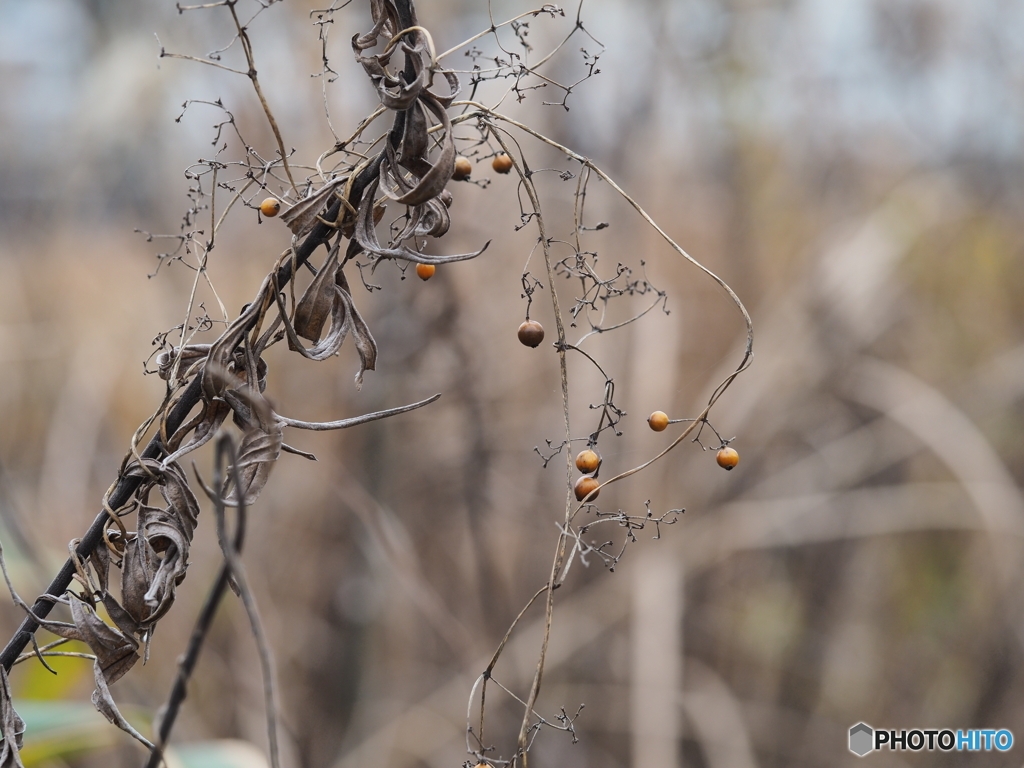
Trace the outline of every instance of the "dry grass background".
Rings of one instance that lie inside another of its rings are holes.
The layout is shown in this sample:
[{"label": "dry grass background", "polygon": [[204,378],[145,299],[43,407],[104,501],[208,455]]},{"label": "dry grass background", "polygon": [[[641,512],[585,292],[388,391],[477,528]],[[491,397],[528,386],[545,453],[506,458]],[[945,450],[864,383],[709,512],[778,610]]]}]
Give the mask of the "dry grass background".
[{"label": "dry grass background", "polygon": [[[585,702],[575,746],[564,733],[544,733],[530,759],[539,766],[786,766],[851,764],[845,729],[861,720],[880,727],[1008,728],[1023,736],[1021,546],[1024,523],[1024,362],[1020,84],[1024,59],[1011,38],[1018,12],[1008,4],[782,2],[776,0],[585,5],[588,28],[608,46],[601,73],[569,98],[572,110],[527,108],[536,126],[605,166],[686,248],[735,287],[755,318],[755,363],[722,400],[712,421],[742,453],[738,470],[724,474],[699,447],[685,444],[648,471],[602,492],[602,509],[688,509],[656,542],[644,530],[616,570],[576,566],[556,605],[552,655],[539,709],[547,717]],[[519,276],[535,235],[518,224],[514,179],[498,178],[486,190],[457,187],[447,253],[496,240],[480,259],[441,268],[428,284],[381,269],[382,291],[356,296],[382,351],[361,392],[353,389],[354,352],[318,367],[271,354],[271,398],[291,418],[332,420],[444,393],[432,407],[337,434],[304,434],[289,441],[318,455],[318,464],[285,455],[253,513],[246,561],[277,652],[289,761],[300,766],[451,766],[462,762],[468,690],[513,616],[546,578],[563,496],[561,469],[543,470],[533,448],[561,435],[556,354],[546,345],[530,351],[514,338],[523,311]],[[206,52],[223,36],[211,15],[178,17],[170,6],[45,1],[28,8],[1,1],[0,106],[0,360],[2,536],[22,594],[37,593],[90,522],[137,425],[159,404],[163,382],[140,374],[154,334],[181,321],[191,275],[173,264],[151,280],[154,248],[131,230],[174,231],[186,203],[182,168],[209,149],[211,114],[195,107],[176,125],[183,99],[223,97],[255,145],[273,146],[245,83],[185,62],[157,61],[151,31],[170,49]],[[607,468],[628,469],[668,443],[643,422],[654,409],[692,416],[741,353],[743,324],[728,300],[654,238],[630,210],[597,185],[587,203],[592,219],[613,224],[589,240],[607,262],[642,260],[672,309],[596,340],[592,349],[615,379],[627,419],[599,445]],[[180,741],[232,736],[264,744],[257,658],[239,605],[228,603],[216,622],[175,736]],[[302,2],[275,6],[252,31],[262,78],[288,144],[313,157],[328,143],[318,92],[319,51]],[[114,687],[115,697],[152,711],[162,700],[219,555],[202,519],[190,570],[147,666]],[[282,224],[239,215],[214,253],[210,274],[230,310],[242,307],[288,239]],[[337,33],[345,94],[331,105],[341,133],[372,106],[372,95],[347,59],[343,41],[366,25],[364,9],[351,7]],[[487,24],[482,3],[422,1],[419,15],[445,49]],[[58,683],[36,668],[14,673],[15,694],[88,698],[88,666],[65,663]],[[522,692],[532,676],[539,627],[528,623],[497,670],[502,681]],[[575,434],[587,433],[602,382],[573,361]],[[541,178],[556,236],[571,234],[571,193],[563,181]],[[490,734],[504,756],[513,749],[518,710],[496,700]],[[872,756],[887,766],[956,764],[956,755],[893,753]],[[523,146],[534,168],[565,164],[530,142]],[[984,756],[986,766],[1018,764],[1017,750]],[[550,309],[538,301],[533,314],[550,329]],[[5,632],[20,618],[10,606],[0,616]],[[556,38],[536,22],[536,40]]]}]

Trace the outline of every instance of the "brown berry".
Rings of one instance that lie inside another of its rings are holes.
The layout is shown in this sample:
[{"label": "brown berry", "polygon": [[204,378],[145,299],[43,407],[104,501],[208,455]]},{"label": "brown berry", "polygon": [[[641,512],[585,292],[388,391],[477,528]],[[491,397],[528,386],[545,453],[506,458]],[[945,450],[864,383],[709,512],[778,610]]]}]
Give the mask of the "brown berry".
[{"label": "brown berry", "polygon": [[454,172],[452,178],[457,181],[468,179],[471,175],[472,171],[472,164],[469,159],[462,156],[458,156],[455,161]]},{"label": "brown berry", "polygon": [[418,263],[415,270],[418,277],[425,281],[432,277],[435,273],[436,267],[431,264]]},{"label": "brown berry", "polygon": [[529,320],[522,323],[518,330],[518,337],[521,343],[527,346],[536,348],[543,340],[544,336],[544,330],[542,325],[538,322]]},{"label": "brown berry", "polygon": [[667,427],[669,423],[669,418],[667,414],[661,411],[654,411],[648,419],[649,426],[652,430],[657,432],[664,431]]},{"label": "brown berry", "polygon": [[503,153],[494,157],[492,164],[493,169],[497,172],[503,174],[508,174],[513,167],[513,159],[508,155]]},{"label": "brown berry", "polygon": [[450,208],[453,203],[453,197],[452,193],[448,190],[444,188],[439,195],[440,200],[444,204],[446,208]]},{"label": "brown berry", "polygon": [[277,216],[281,209],[281,204],[278,199],[271,197],[264,200],[260,205],[260,210],[263,216],[272,217]]},{"label": "brown berry", "polygon": [[596,452],[588,448],[580,452],[577,456],[575,460],[576,467],[580,472],[588,474],[594,472],[598,467],[600,463],[600,457]]},{"label": "brown berry", "polygon": [[583,501],[592,491],[594,492],[590,499],[591,502],[599,496],[599,491],[594,491],[599,487],[600,483],[596,478],[588,476],[582,476],[576,482],[574,488],[575,497],[579,501]]},{"label": "brown berry", "polygon": [[717,453],[716,459],[718,464],[725,469],[730,471],[739,463],[739,455],[737,451],[730,447],[726,446],[721,448]]}]

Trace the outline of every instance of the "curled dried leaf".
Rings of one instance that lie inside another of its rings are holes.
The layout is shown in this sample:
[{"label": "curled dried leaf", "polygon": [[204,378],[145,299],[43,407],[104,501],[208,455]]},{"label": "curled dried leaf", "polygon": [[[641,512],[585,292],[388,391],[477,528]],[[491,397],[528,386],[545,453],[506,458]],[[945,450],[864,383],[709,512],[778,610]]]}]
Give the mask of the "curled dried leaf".
[{"label": "curled dried leaf", "polygon": [[[182,457],[202,446],[213,437],[231,410],[223,400],[204,400],[203,409],[196,418],[178,429],[168,441],[167,449],[169,453],[163,464],[168,464],[178,461]],[[180,443],[191,431],[192,436],[184,446],[178,447]]]},{"label": "curled dried leaf", "polygon": [[[175,597],[175,588],[184,579],[189,559],[189,550],[197,523],[199,504],[181,468],[176,464],[167,465],[146,459],[144,467],[137,464],[130,467],[129,474],[151,478],[136,492],[141,502],[138,517],[138,534],[127,543],[122,569],[122,597],[125,610],[141,630],[148,630],[170,609]],[[154,485],[158,487],[167,505],[163,508],[149,506],[145,502]]]},{"label": "curled dried leaf", "polygon": [[372,217],[372,207],[366,200],[373,197],[377,190],[377,180],[373,180],[368,188],[360,205],[355,234],[356,240],[361,248],[369,254],[378,258],[391,258],[404,260],[416,263],[441,264],[471,259],[483,253],[489,245],[490,240],[478,251],[470,253],[442,256],[429,255],[411,249],[400,243],[395,247],[385,247],[381,245],[376,233]]},{"label": "curled dried leaf", "polygon": [[4,738],[0,742],[0,768],[24,768],[20,755],[20,751],[23,745],[23,737],[26,727],[25,723],[15,710],[12,701],[11,691],[6,671],[0,666],[0,729]]},{"label": "curled dried leaf", "polygon": [[263,396],[247,388],[236,391],[227,391],[225,396],[236,416],[236,421],[245,432],[238,449],[237,467],[242,487],[232,489],[230,494],[224,496],[226,503],[235,507],[241,497],[247,506],[255,502],[266,483],[273,466],[280,457],[282,450],[284,425]]},{"label": "curled dried leaf", "polygon": [[[451,123],[446,111],[432,94],[423,94],[421,98],[409,112],[411,119],[407,120],[406,139],[400,163],[390,145],[386,147],[380,170],[381,188],[385,194],[402,204],[416,206],[440,195],[454,174],[456,151],[451,131]],[[442,127],[441,150],[435,164],[431,165],[424,156],[426,151],[428,122],[425,115],[425,109],[433,113]],[[411,184],[404,180],[399,166],[404,166],[420,176]]]},{"label": "curled dried leaf", "polygon": [[296,305],[293,327],[297,335],[315,342],[319,341],[324,326],[331,315],[336,300],[335,283],[335,274],[339,268],[338,257],[340,244],[336,244],[330,251],[328,258],[322,266]]},{"label": "curled dried leaf", "polygon": [[109,681],[105,673],[101,670],[98,658],[94,665],[94,678],[97,686],[91,697],[91,701],[98,711],[110,722],[126,733],[130,735],[149,749],[154,749],[154,745],[137,731],[123,716],[118,709],[107,686]]},{"label": "curled dried leaf", "polygon": [[323,213],[335,191],[349,180],[347,176],[333,178],[317,190],[312,192],[280,216],[281,220],[285,223],[296,237],[303,237],[311,231],[318,221],[317,216]]},{"label": "curled dried leaf", "polygon": [[354,305],[343,270],[339,267],[335,269],[334,302],[331,308],[331,326],[327,335],[312,347],[307,348],[303,345],[287,315],[281,296],[277,295],[279,316],[289,341],[290,348],[311,360],[323,360],[337,353],[350,331],[360,357],[360,367],[355,379],[357,387],[361,386],[364,371],[374,369],[377,353],[377,347],[367,325]]},{"label": "curled dried leaf", "polygon": [[206,358],[210,348],[210,344],[194,344],[160,353],[156,359],[157,371],[160,378],[166,380],[170,379],[175,362],[180,360],[178,378],[181,379],[193,364]]}]

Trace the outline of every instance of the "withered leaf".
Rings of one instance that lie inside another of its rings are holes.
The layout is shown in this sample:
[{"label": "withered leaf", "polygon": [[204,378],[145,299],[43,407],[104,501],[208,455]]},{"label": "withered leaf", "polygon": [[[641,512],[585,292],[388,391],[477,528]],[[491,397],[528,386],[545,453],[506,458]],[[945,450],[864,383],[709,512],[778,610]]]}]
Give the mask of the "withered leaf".
[{"label": "withered leaf", "polygon": [[[421,96],[417,106],[412,112],[427,109],[435,115],[443,127],[440,153],[434,165],[426,164],[421,155],[409,156],[403,155],[402,165],[411,166],[413,159],[419,160],[430,169],[410,187],[401,177],[401,171],[392,149],[387,147],[381,167],[381,190],[399,203],[412,206],[419,205],[439,195],[453,175],[456,155],[450,120],[446,111],[433,95],[426,93]],[[419,129],[426,135],[426,120],[413,120],[408,127],[409,130]],[[410,145],[415,147],[421,144],[410,137]]]},{"label": "withered leaf", "polygon": [[313,192],[281,215],[281,219],[297,237],[302,237],[309,233],[317,223],[317,216],[324,212],[330,198],[336,189],[348,181],[348,176],[344,177],[336,177],[327,182],[319,189]]},{"label": "withered leaf", "polygon": [[334,289],[335,275],[338,269],[338,260],[339,244],[330,249],[329,256],[303,294],[296,306],[293,326],[297,335],[315,342],[319,341],[323,328],[331,314],[336,298]]},{"label": "withered leaf", "polygon": [[23,745],[23,737],[26,727],[25,723],[13,707],[11,691],[6,671],[0,666],[0,727],[3,737],[0,747],[0,768],[24,768],[20,755],[20,750]]},{"label": "withered leaf", "polygon": [[187,371],[191,365],[207,356],[210,348],[210,344],[194,344],[160,353],[155,359],[160,379],[169,380],[175,362],[180,356],[179,377]]},{"label": "withered leaf", "polygon": [[277,273],[271,272],[264,280],[254,301],[238,317],[233,320],[221,336],[211,345],[206,366],[203,371],[203,390],[207,400],[211,400],[219,396],[223,389],[234,384],[231,378],[227,373],[230,360],[245,337],[252,324],[260,315],[263,310],[264,303],[273,292],[272,279]]},{"label": "withered leaf", "polygon": [[47,627],[58,634],[85,642],[96,657],[96,665],[106,682],[112,683],[129,671],[139,658],[137,651],[139,645],[138,641],[103,622],[90,604],[72,597],[70,605],[74,626],[78,632],[74,634],[63,634]]},{"label": "withered leaf", "polygon": [[[170,608],[175,598],[175,588],[184,579],[188,562],[189,550],[197,522],[199,506],[183,472],[177,464],[167,465],[146,459],[143,466],[134,464],[128,474],[144,476],[147,469],[153,478],[136,492],[142,501],[138,515],[138,534],[127,543],[122,570],[122,585],[123,608],[141,630],[150,629]],[[167,504],[165,508],[152,507],[145,502],[155,482]]]},{"label": "withered leaf", "polygon": [[490,240],[477,252],[444,256],[427,255],[411,249],[400,243],[395,248],[384,248],[379,241],[373,223],[371,205],[366,201],[377,192],[377,179],[370,183],[360,206],[355,235],[360,247],[369,254],[381,258],[390,258],[407,260],[415,263],[440,264],[472,259],[484,252],[489,244]]},{"label": "withered leaf", "polygon": [[190,431],[194,430],[190,439],[185,445],[172,451],[163,462],[167,464],[178,461],[181,457],[202,446],[212,438],[230,412],[230,408],[221,400],[205,400],[202,413],[194,420],[183,426],[176,432],[168,442],[168,448],[173,449]]},{"label": "withered leaf", "polygon": [[155,746],[137,731],[123,716],[118,709],[109,690],[107,676],[101,668],[98,660],[94,664],[94,677],[96,684],[96,688],[91,696],[91,700],[96,709],[110,722],[126,733],[130,735],[151,750]]}]

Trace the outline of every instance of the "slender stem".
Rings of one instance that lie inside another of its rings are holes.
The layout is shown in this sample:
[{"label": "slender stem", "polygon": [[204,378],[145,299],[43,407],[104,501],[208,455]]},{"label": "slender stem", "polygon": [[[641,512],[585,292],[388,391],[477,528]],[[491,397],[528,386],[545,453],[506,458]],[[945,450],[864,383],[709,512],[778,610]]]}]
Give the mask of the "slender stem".
[{"label": "slender stem", "polygon": [[[557,332],[557,349],[559,357],[562,401],[566,445],[571,442],[568,383],[566,353],[567,345],[564,326],[557,294],[555,289],[556,283],[547,234],[538,194],[528,169],[523,168],[498,131],[492,125],[488,128],[506,155],[510,157],[528,195],[535,214],[544,258]],[[534,678],[526,703],[518,740],[518,752],[523,768],[527,768],[527,742],[530,729],[530,718],[540,691],[553,618],[554,591],[556,587],[556,580],[565,556],[567,527],[572,515],[572,460],[571,451],[566,451],[566,495],[564,515],[565,523],[562,527],[546,589],[545,620],[543,639]]]}]

